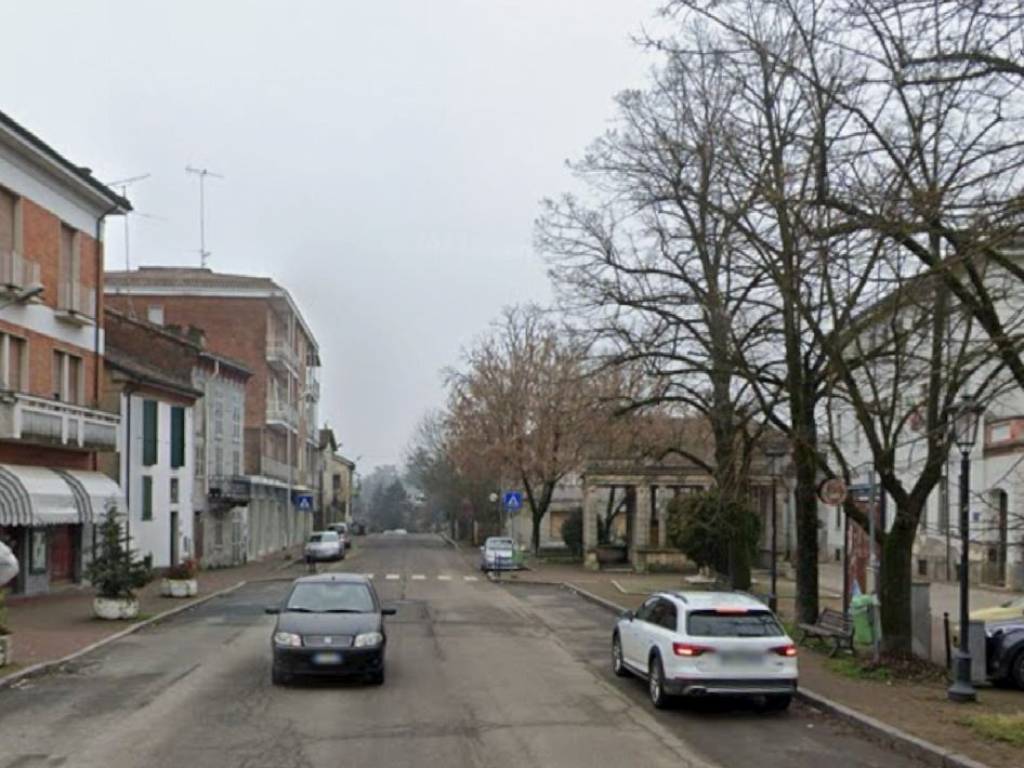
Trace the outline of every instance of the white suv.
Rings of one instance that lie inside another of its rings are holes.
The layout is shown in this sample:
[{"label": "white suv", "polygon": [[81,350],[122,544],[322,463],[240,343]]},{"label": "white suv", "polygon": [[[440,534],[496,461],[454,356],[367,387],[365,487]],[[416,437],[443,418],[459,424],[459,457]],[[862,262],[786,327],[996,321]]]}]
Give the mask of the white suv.
[{"label": "white suv", "polygon": [[762,603],[746,594],[729,592],[662,592],[651,595],[636,612],[627,611],[617,620],[612,640],[613,672],[621,677],[631,673],[647,678],[650,698],[655,707],[664,708],[671,696],[738,695],[764,696],[767,709],[780,710],[787,708],[797,687],[797,649],[776,618]]}]

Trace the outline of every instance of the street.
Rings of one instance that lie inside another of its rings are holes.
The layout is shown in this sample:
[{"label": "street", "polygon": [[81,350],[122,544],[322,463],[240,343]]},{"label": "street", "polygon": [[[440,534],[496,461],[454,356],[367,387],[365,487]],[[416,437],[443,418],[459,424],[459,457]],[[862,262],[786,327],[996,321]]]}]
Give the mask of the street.
[{"label": "street", "polygon": [[891,768],[919,765],[797,703],[784,715],[761,715],[751,706],[678,705],[663,713],[652,710],[640,680],[614,678],[608,665],[609,614],[566,591],[552,587],[491,584],[467,560],[433,535],[357,537],[355,553],[335,568],[372,574],[384,603],[398,607],[398,615],[389,619],[388,678],[382,689],[359,683],[307,682],[276,689],[269,681],[269,635],[273,620],[262,610],[282,597],[287,581],[256,583],[103,648],[61,671],[0,692],[0,767],[75,766],[225,767],[354,766],[593,766],[597,764],[664,766],[880,766]]}]

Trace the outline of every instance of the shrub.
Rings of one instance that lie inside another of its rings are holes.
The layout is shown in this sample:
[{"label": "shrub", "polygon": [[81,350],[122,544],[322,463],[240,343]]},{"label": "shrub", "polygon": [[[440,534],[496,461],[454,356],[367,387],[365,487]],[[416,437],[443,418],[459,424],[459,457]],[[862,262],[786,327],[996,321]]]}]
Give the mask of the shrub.
[{"label": "shrub", "polygon": [[197,561],[193,558],[187,558],[178,564],[167,569],[164,577],[174,580],[189,580],[195,578],[199,569]]},{"label": "shrub", "polygon": [[581,509],[574,509],[566,519],[561,523],[561,534],[564,542],[571,553],[576,557],[581,557],[583,548],[583,518]]},{"label": "shrub", "polygon": [[118,512],[115,507],[110,507],[99,529],[101,543],[98,552],[86,570],[86,575],[96,589],[100,597],[117,599],[134,597],[134,590],[142,587],[152,579],[151,570],[147,562],[139,560],[136,554],[127,547]]},{"label": "shrub", "polygon": [[744,547],[747,555],[752,557],[755,551],[761,527],[756,516],[747,504],[726,496],[715,488],[705,492],[676,497],[669,503],[667,521],[667,540],[699,566],[708,567],[721,574],[728,574],[730,570],[730,547],[737,545]]}]

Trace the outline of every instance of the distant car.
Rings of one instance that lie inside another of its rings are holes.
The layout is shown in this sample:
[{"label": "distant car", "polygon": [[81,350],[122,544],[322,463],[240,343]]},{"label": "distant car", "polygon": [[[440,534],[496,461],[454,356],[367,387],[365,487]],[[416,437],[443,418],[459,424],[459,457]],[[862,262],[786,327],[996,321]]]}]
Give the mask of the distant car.
[{"label": "distant car", "polygon": [[505,570],[513,570],[517,568],[515,557],[515,545],[513,539],[508,537],[488,537],[481,549],[481,555],[480,568],[483,572]]},{"label": "distant car", "polygon": [[1024,620],[1024,596],[1020,596],[1008,601],[1007,601],[996,607],[982,609],[971,612],[970,619],[986,622],[996,622],[1008,620]]},{"label": "distant car", "polygon": [[1009,621],[986,623],[986,657],[987,675],[993,682],[1013,684],[1024,691],[1024,617]]},{"label": "distant car", "polygon": [[797,689],[797,648],[774,615],[764,604],[746,594],[727,592],[662,592],[651,595],[636,612],[626,611],[616,623],[612,638],[612,668],[617,676],[635,675],[647,679],[649,697],[655,707],[662,708],[676,695],[691,697],[727,695],[763,697],[767,710],[785,710]]},{"label": "distant car", "polygon": [[366,526],[361,522],[353,522],[351,526],[351,531],[354,535],[358,536],[362,536],[366,534]]},{"label": "distant car", "polygon": [[276,685],[285,684],[298,675],[346,677],[361,676],[376,684],[383,684],[385,677],[385,660],[386,634],[383,617],[396,614],[395,609],[383,607],[369,579],[363,574],[330,573],[296,579],[281,605],[266,608],[266,612],[278,616],[271,638],[272,660],[272,682]]},{"label": "distant car", "polygon": [[343,559],[345,554],[340,536],[336,531],[314,531],[309,537],[304,549],[305,558],[307,562],[328,561]]},{"label": "distant car", "polygon": [[343,522],[333,523],[327,526],[327,530],[336,532],[339,536],[343,547],[346,551],[350,549],[352,544],[349,532],[349,526]]},{"label": "distant car", "polygon": [[384,531],[384,535],[407,535],[407,530],[403,528],[397,528],[395,529],[389,529]]}]

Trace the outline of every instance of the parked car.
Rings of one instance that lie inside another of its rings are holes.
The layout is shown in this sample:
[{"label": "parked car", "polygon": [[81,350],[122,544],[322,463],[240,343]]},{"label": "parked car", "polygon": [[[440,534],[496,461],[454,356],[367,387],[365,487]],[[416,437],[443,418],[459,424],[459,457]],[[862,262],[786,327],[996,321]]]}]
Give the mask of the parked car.
[{"label": "parked car", "polygon": [[307,562],[339,560],[344,558],[344,552],[340,536],[334,531],[314,531],[309,537],[304,549],[305,558]]},{"label": "parked car", "polygon": [[343,522],[333,523],[327,526],[328,530],[336,532],[339,536],[344,550],[350,550],[352,545],[351,538],[349,531],[349,525]]},{"label": "parked car", "polygon": [[986,623],[986,656],[987,676],[994,682],[1014,685],[1024,691],[1024,618],[1019,618],[1009,621]]},{"label": "parked car", "polygon": [[747,594],[728,592],[689,592],[662,592],[651,595],[636,612],[626,611],[616,623],[612,638],[612,667],[617,676],[635,675],[647,680],[650,699],[655,707],[664,708],[673,696],[763,696],[765,709],[784,710],[789,706],[797,687],[797,647],[772,612],[762,603]]},{"label": "parked car", "polygon": [[506,537],[488,537],[481,549],[481,556],[480,567],[481,571],[513,570],[517,568],[515,557],[515,547],[513,539]]},{"label": "parked car", "polygon": [[299,578],[293,584],[282,604],[266,608],[266,612],[278,616],[271,638],[272,660],[272,681],[275,685],[284,684],[299,675],[348,677],[361,676],[376,684],[383,684],[385,677],[385,661],[386,633],[383,617],[396,614],[395,609],[383,607],[369,579],[363,574],[330,573]]},{"label": "parked car", "polygon": [[1007,620],[1024,620],[1024,596],[1020,596],[1011,600],[1007,601],[996,607],[981,609],[971,612],[970,619],[986,622],[995,622]]}]

